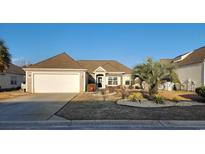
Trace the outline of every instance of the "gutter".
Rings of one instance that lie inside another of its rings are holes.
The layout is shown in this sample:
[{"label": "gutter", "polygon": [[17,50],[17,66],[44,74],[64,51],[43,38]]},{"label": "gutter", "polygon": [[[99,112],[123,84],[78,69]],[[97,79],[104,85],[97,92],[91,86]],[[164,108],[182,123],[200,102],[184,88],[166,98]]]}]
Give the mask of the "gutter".
[{"label": "gutter", "polygon": [[40,71],[38,70],[43,71],[87,71],[87,69],[71,69],[57,68],[23,68],[24,71]]}]

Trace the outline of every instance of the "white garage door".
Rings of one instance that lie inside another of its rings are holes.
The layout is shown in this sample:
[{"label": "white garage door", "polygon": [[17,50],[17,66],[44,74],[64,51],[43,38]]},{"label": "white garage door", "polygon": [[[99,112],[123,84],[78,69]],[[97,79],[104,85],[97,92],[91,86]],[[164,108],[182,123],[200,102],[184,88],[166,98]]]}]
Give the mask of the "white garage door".
[{"label": "white garage door", "polygon": [[71,93],[80,92],[80,75],[78,74],[34,74],[34,79],[33,83],[34,87],[34,93]]}]

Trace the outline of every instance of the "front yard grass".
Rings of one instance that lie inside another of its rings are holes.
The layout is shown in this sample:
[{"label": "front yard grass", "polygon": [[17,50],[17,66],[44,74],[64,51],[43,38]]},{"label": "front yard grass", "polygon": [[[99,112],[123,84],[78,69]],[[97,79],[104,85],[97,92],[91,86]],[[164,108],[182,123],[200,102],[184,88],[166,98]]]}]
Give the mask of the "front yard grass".
[{"label": "front yard grass", "polygon": [[0,92],[0,100],[6,99],[13,98],[20,96],[28,95],[30,93],[26,93],[21,90],[12,90],[14,91],[10,91]]},{"label": "front yard grass", "polygon": [[[116,95],[112,96],[108,96],[105,100],[102,96],[94,96],[90,93],[84,93],[80,94],[70,102],[62,109],[58,112],[56,113],[57,115],[69,120],[205,120],[205,105],[199,106],[184,106],[156,108],[143,108],[124,106],[116,104],[116,101],[121,98],[120,97]],[[183,94],[185,93],[180,93]]]},{"label": "front yard grass", "polygon": [[159,91],[158,94],[159,95],[166,100],[170,100],[171,101],[175,100],[180,101],[196,101],[203,102],[205,101],[204,98],[203,98],[199,96],[194,92],[186,91]]}]

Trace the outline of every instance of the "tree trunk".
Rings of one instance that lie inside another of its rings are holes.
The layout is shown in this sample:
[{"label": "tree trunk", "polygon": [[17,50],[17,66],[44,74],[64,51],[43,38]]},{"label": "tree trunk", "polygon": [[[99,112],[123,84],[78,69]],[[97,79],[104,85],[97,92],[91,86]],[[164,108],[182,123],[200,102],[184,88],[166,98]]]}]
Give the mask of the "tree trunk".
[{"label": "tree trunk", "polygon": [[149,91],[149,95],[152,96],[155,94],[157,94],[158,90],[158,84],[155,84],[151,86]]}]

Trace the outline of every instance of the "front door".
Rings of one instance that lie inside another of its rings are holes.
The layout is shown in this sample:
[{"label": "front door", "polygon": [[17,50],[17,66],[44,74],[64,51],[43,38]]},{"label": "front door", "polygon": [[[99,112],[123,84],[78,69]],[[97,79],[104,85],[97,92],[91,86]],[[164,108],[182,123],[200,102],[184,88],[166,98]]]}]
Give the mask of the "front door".
[{"label": "front door", "polygon": [[102,88],[102,77],[100,75],[97,79],[97,84],[98,88]]}]

